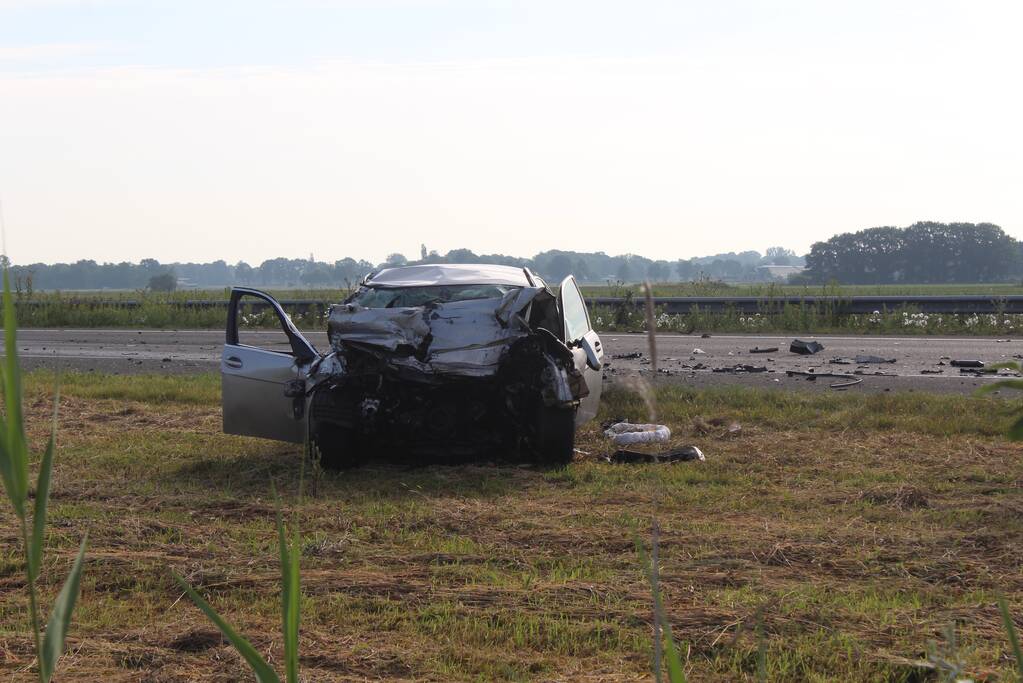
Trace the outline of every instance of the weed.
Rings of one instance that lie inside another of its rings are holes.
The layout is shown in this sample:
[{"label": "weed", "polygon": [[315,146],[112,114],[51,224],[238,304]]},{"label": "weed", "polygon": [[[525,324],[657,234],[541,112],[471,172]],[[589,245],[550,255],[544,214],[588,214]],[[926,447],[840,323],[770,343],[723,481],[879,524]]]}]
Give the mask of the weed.
[{"label": "weed", "polygon": [[2,386],[5,409],[4,419],[0,423],[0,481],[19,521],[29,603],[29,611],[39,680],[44,683],[51,679],[64,649],[65,639],[78,594],[86,543],[84,537],[71,570],[53,605],[44,636],[40,638],[40,621],[37,586],[43,559],[47,511],[55,447],[58,395],[55,391],[53,420],[49,440],[41,460],[35,489],[33,510],[29,516],[29,452],[24,428],[21,378],[16,339],[17,320],[10,290],[8,271],[3,269],[3,308],[5,355],[3,366]]}]

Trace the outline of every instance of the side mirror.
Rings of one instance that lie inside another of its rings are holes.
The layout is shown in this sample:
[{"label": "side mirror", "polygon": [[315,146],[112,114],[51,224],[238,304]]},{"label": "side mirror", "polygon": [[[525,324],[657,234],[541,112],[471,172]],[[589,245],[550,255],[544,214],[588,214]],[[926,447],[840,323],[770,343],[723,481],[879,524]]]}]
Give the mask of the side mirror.
[{"label": "side mirror", "polygon": [[588,335],[581,338],[579,342],[580,346],[583,350],[586,356],[587,364],[592,370],[597,371],[601,370],[602,366],[602,362],[599,354],[600,348],[600,340],[594,341]]}]

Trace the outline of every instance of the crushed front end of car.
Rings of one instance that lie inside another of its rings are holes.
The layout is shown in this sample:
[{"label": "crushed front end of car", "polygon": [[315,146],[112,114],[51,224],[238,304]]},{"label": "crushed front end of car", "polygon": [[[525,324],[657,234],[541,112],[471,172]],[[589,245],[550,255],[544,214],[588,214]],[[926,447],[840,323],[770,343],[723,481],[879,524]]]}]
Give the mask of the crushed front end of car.
[{"label": "crushed front end of car", "polygon": [[310,434],[323,464],[332,468],[351,467],[368,457],[394,459],[407,452],[436,461],[458,461],[497,451],[522,454],[537,462],[562,462],[571,458],[574,408],[589,393],[583,376],[573,361],[573,353],[559,337],[560,321],[557,300],[546,286],[465,285],[388,288],[363,287],[345,302],[331,307],[328,316],[328,338],[332,349],[310,372]]}]

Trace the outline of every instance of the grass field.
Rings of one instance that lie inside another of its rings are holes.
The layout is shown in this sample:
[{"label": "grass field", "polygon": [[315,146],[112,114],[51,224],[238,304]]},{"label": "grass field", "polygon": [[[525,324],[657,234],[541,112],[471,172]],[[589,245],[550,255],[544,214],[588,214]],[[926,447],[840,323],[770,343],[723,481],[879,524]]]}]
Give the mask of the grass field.
[{"label": "grass field", "polygon": [[[633,543],[657,518],[661,528],[661,579],[675,636],[688,645],[690,680],[754,680],[757,660],[756,622],[762,621],[769,680],[939,680],[926,664],[928,644],[954,623],[964,668],[979,680],[1009,680],[1007,645],[994,600],[1004,591],[1016,615],[1023,614],[1023,450],[999,436],[1009,422],[1008,404],[996,399],[915,394],[863,396],[659,389],[657,405],[677,444],[694,443],[707,452],[708,462],[614,467],[599,460],[609,450],[592,425],[581,434],[577,461],[564,470],[544,471],[499,463],[454,467],[397,468],[380,465],[305,482],[310,496],[297,502],[301,448],[220,434],[218,377],[64,375],[52,502],[48,577],[63,576],[86,530],[90,537],[82,591],[59,681],[247,681],[237,656],[175,584],[169,571],[178,570],[275,661],[281,654],[272,481],[298,513],[303,533],[302,669],[307,680],[645,680],[649,679],[651,602]],[[29,681],[29,641],[13,517],[5,506],[0,513],[0,674]],[[46,436],[52,375],[35,373],[25,381],[30,438],[39,447]],[[645,419],[643,403],[634,395],[612,390],[601,415]],[[743,425],[737,436],[724,436],[732,420]],[[43,585],[46,604],[59,586]]]}]

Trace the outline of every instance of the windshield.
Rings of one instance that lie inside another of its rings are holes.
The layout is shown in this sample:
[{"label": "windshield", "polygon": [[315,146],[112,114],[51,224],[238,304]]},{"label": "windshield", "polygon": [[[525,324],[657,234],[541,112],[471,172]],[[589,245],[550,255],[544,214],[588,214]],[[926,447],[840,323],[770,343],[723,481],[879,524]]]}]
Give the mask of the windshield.
[{"label": "windshield", "polygon": [[348,302],[368,308],[393,308],[422,306],[431,303],[443,303],[479,299],[500,298],[509,292],[521,288],[509,285],[440,285],[432,286],[397,288],[387,288],[361,287]]}]

